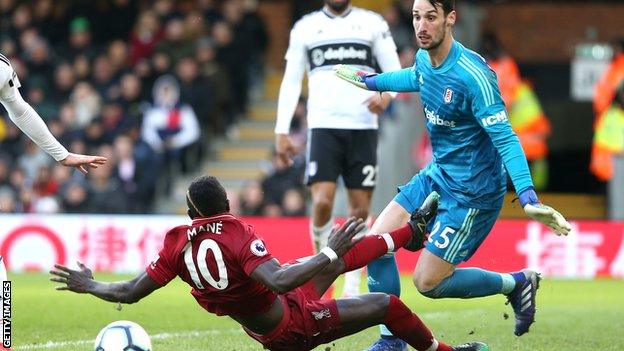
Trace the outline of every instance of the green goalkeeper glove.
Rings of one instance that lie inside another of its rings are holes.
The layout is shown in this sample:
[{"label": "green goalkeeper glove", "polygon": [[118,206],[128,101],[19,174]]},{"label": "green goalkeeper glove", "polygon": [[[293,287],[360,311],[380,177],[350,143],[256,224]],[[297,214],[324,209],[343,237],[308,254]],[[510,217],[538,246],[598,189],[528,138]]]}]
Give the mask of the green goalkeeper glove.
[{"label": "green goalkeeper glove", "polygon": [[370,90],[366,83],[366,79],[377,74],[357,69],[352,66],[344,65],[340,64],[333,67],[335,75],[342,79],[363,89]]}]

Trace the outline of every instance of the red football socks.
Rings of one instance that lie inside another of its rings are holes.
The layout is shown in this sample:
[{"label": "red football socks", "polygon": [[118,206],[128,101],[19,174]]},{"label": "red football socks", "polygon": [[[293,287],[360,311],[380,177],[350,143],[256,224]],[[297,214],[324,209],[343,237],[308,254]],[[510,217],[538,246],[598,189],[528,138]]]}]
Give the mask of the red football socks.
[{"label": "red football socks", "polygon": [[[451,347],[441,342],[436,341],[430,330],[424,324],[400,299],[393,295],[390,295],[390,300],[385,318],[384,323],[393,334],[406,342],[417,350],[422,351],[452,351]],[[435,346],[437,343],[437,349]]]},{"label": "red football socks", "polygon": [[[404,246],[412,238],[412,232],[410,227],[407,223],[406,225],[389,233],[383,234],[368,235],[353,247],[342,257],[345,264],[345,271],[351,271],[363,267],[375,259],[380,257],[390,251],[395,251]],[[394,246],[389,248],[389,245]]]}]

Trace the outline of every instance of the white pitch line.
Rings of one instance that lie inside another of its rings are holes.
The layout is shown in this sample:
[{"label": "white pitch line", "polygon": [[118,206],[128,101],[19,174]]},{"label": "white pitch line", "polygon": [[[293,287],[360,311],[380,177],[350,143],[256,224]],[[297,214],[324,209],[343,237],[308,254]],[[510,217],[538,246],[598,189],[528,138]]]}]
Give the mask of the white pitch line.
[{"label": "white pitch line", "polygon": [[[241,328],[230,328],[232,329],[218,330],[196,331],[190,331],[170,333],[163,333],[155,334],[150,336],[152,340],[161,340],[174,338],[195,337],[210,335],[216,335],[228,333],[242,333]],[[64,347],[85,345],[94,343],[94,339],[90,340],[62,341],[49,341],[45,343],[31,344],[24,345],[13,347],[14,350],[50,349]],[[457,315],[457,313],[472,315],[486,313],[484,309],[469,309],[467,310],[447,311],[431,312],[419,313],[418,316],[428,319],[437,319],[450,318]]]},{"label": "white pitch line", "polygon": [[[195,337],[210,335],[215,335],[227,333],[242,333],[241,328],[231,328],[233,329],[198,331],[190,331],[170,333],[160,333],[149,336],[153,340],[161,340],[174,338]],[[90,340],[60,341],[49,341],[45,343],[30,344],[18,346],[11,348],[14,350],[49,349],[72,346],[80,346],[94,343],[94,339]]]}]

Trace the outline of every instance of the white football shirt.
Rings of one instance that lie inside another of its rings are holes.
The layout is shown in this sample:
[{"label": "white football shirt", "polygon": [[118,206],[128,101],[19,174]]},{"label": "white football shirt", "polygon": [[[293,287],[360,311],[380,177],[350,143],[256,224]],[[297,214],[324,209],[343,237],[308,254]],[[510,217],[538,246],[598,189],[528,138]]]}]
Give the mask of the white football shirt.
[{"label": "white football shirt", "polygon": [[297,21],[290,33],[289,47],[285,56],[287,64],[280,92],[275,132],[287,134],[301,89],[300,85],[305,71],[308,75],[308,128],[356,129],[376,129],[378,125],[378,116],[368,110],[366,100],[377,93],[358,88],[336,77],[331,68],[338,63],[352,65],[374,73],[377,67],[384,71],[393,71],[401,68],[395,44],[390,33],[388,25],[380,15],[374,12],[354,7],[338,17],[323,9],[307,15]]}]

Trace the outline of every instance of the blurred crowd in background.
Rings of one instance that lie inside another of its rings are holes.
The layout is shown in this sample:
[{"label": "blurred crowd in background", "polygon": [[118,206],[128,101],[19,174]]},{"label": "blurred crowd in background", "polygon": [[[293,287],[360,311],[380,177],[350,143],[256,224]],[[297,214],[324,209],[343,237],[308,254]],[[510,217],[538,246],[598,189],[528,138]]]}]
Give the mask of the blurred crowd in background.
[{"label": "blurred crowd in background", "polygon": [[1,212],[72,213],[152,213],[156,194],[169,194],[174,175],[192,171],[207,157],[212,140],[227,134],[228,130],[247,110],[250,92],[260,89],[264,54],[268,40],[264,23],[257,14],[255,1],[231,0],[220,1],[206,0],[179,2],[171,0],[143,1],[119,0],[42,0],[28,1],[0,0],[0,51],[11,60],[22,86],[20,90],[25,99],[38,111],[53,133],[71,152],[99,154],[108,157],[109,164],[85,176],[57,165],[10,122],[5,111],[0,109],[0,206]]},{"label": "blurred crowd in background", "polygon": [[[38,111],[53,133],[71,152],[103,155],[109,158],[108,165],[86,175],[59,166],[19,131],[0,106],[0,212],[37,213],[154,213],[156,199],[172,195],[172,184],[177,174],[195,174],[209,158],[215,141],[235,134],[235,124],[245,118],[251,101],[263,96],[265,61],[269,40],[266,25],[258,13],[258,0],[29,0],[0,0],[0,51],[9,58],[19,77],[22,95]],[[546,112],[561,112],[553,107],[543,109],[530,77],[521,76],[519,66],[492,32],[482,32],[464,24],[461,15],[453,33],[470,47],[479,51],[496,72],[512,126],[519,137],[529,161],[536,188],[552,190],[553,167],[548,142],[552,129]],[[308,191],[304,184],[306,135],[306,99],[301,97],[291,127],[291,135],[299,151],[292,168],[282,168],[275,159],[266,161],[264,178],[247,183],[240,191],[229,190],[232,212],[244,215],[295,216],[307,214]],[[598,84],[595,105],[595,132],[591,155],[591,171],[599,180],[609,180],[613,175],[612,156],[624,150],[624,107],[624,40],[621,40],[612,64]],[[412,25],[412,0],[396,0],[381,13],[389,25],[403,67],[412,66],[416,49]],[[427,136],[423,133],[413,151],[415,169],[429,162],[431,151]],[[323,0],[291,0],[292,21],[306,13],[321,8]],[[394,117],[392,104],[379,123]],[[559,168],[570,160],[555,158]]]}]

